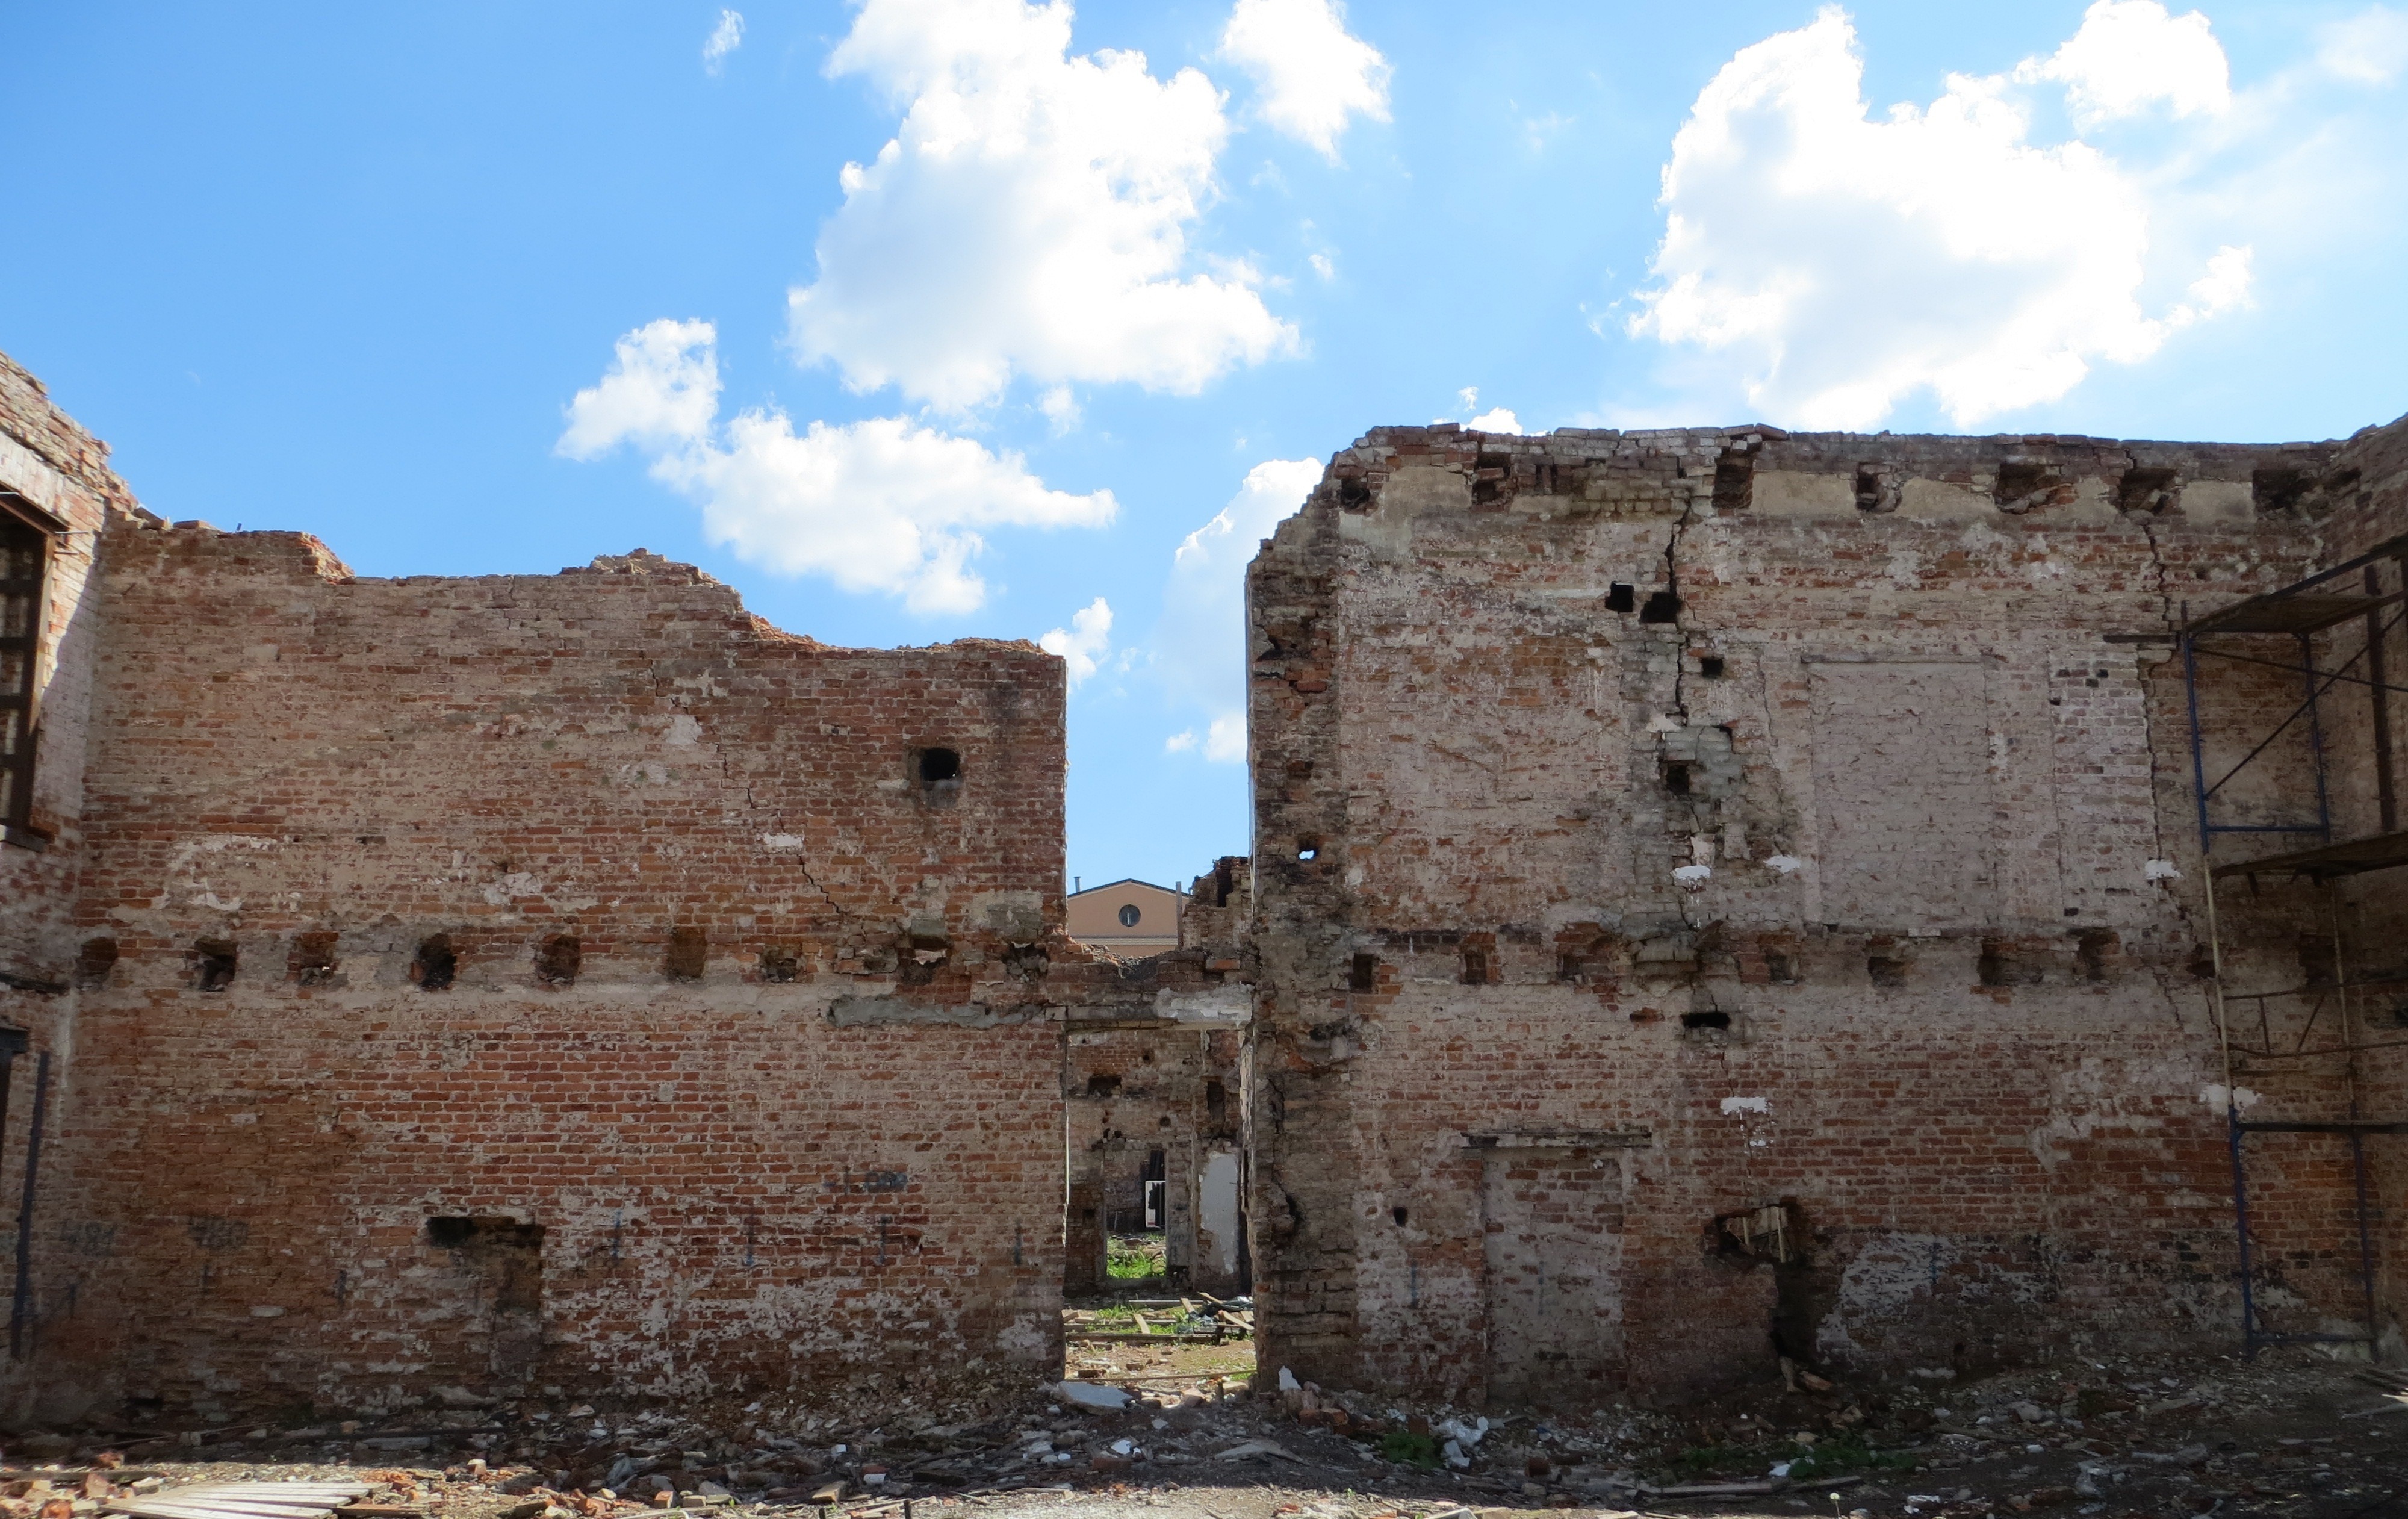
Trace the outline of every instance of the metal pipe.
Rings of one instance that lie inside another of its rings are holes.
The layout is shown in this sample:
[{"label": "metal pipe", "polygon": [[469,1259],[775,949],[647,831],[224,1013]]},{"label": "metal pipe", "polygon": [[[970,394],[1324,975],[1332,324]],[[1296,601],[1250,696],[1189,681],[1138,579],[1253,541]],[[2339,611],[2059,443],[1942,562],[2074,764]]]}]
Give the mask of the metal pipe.
[{"label": "metal pipe", "polygon": [[2253,1359],[2258,1347],[2249,1234],[2249,1224],[2243,1154],[2243,1134],[2236,1106],[2232,1103],[2228,1084],[2228,1119],[2238,1239],[2239,1277],[2243,1322],[2244,1355]]},{"label": "metal pipe", "polygon": [[2379,1335],[2374,1295],[2374,1261],[2372,1239],[2363,1135],[2353,1131],[2349,1136],[2352,1153],[2356,1198],[2356,1219],[2358,1234],[2360,1275],[2364,1322],[2370,1345],[2377,1343]]},{"label": "metal pipe", "polygon": [[[2207,870],[2208,855],[2212,841],[2208,814],[2209,791],[2204,777],[2202,738],[2197,690],[2197,649],[2195,638],[2186,633],[2181,640],[2194,779],[2194,789],[2203,871]],[[2210,900],[2213,901],[2212,872],[2208,872],[2210,879]]]},{"label": "metal pipe", "polygon": [[37,1168],[46,1114],[50,1053],[45,1050],[38,1055],[33,1112],[24,1162],[22,1196],[19,1216],[16,1248],[16,1271],[9,1332],[9,1353],[12,1359],[22,1359],[30,1319],[32,1221],[36,1191]]},{"label": "metal pipe", "polygon": [[2314,642],[2312,635],[2298,634],[2305,688],[2313,766],[2316,787],[2319,826],[2327,841],[2331,841],[2331,829],[2325,749],[2323,742],[2318,699],[2319,692],[2314,664]]},{"label": "metal pipe", "polygon": [[[2381,831],[2386,834],[2399,831],[2399,823],[2388,699],[2384,644],[2385,632],[2376,612],[2371,609],[2366,615],[2368,676],[2370,681],[2376,785]],[[2364,568],[2364,580],[2370,599],[2380,595],[2382,580],[2378,568],[2371,564]]]}]

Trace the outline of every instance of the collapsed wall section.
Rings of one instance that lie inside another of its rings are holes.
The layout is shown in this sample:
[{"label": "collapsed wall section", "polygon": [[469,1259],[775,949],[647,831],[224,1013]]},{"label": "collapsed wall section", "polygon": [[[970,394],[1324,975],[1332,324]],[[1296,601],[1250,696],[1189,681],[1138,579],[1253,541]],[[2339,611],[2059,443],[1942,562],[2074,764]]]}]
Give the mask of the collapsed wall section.
[{"label": "collapsed wall section", "polygon": [[976,641],[894,651],[837,650],[768,629],[709,577],[640,552],[552,577],[356,579],[310,537],[190,527],[111,533],[98,592],[101,627],[79,919],[79,1060],[66,1079],[43,1221],[29,1377],[52,1412],[117,1397],[177,1418],[303,1402],[350,1410],[486,1401],[538,1385],[659,1397],[1031,1374],[1059,1364],[1062,976],[1084,957],[1061,936],[1061,664],[1029,645]]},{"label": "collapsed wall section", "polygon": [[[1728,430],[1510,437],[1442,428],[1378,430],[1342,453],[1249,578],[1260,1016],[1254,1035],[1254,1224],[1264,1362],[1326,1382],[1559,1403],[1695,1392],[1770,1374],[1775,1354],[1856,1370],[1972,1371],[2101,1336],[2134,1344],[2222,1342],[2236,1318],[2222,1069],[2206,989],[2183,687],[2167,634],[2185,616],[2330,563],[2344,519],[2401,523],[2400,499],[2371,508],[2341,445],[2185,445],[2051,437],[1924,438]],[[2356,1286],[2330,1250],[2274,1253],[2291,1322],[2311,1326],[2354,1311]],[[2303,1156],[2280,1180],[2290,1205],[2326,1224],[2346,1213],[2346,1177]],[[2266,1086],[2262,1113],[2329,1101],[2339,1074],[2304,1068]],[[2238,669],[2208,697],[2255,713],[2280,698]]]},{"label": "collapsed wall section", "polygon": [[1081,968],[1065,1031],[1066,1174],[1065,1287],[1073,1297],[1116,1290],[1107,1264],[1113,1235],[1160,1235],[1166,1286],[1224,1297],[1247,1291],[1251,1269],[1244,1221],[1244,1041],[1252,1018],[1251,954],[1246,941],[1247,860],[1222,858],[1185,897],[1180,933],[1184,949],[1131,960],[1102,957]]}]

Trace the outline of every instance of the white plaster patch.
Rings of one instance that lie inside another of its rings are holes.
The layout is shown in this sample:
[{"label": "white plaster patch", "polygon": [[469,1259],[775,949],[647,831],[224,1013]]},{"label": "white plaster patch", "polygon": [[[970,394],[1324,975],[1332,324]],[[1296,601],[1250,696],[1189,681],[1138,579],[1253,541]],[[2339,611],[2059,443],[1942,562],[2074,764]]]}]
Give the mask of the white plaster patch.
[{"label": "white plaster patch", "polygon": [[1198,1183],[1198,1231],[1215,1267],[1223,1276],[1233,1277],[1237,1271],[1240,1222],[1239,1166],[1235,1151],[1221,1150],[1209,1153]]},{"label": "white plaster patch", "polygon": [[1672,715],[1660,713],[1650,716],[1647,730],[1651,733],[1668,733],[1680,731],[1684,725],[1680,719]]},{"label": "white plaster patch", "polygon": [[1778,853],[1769,857],[1764,864],[1778,875],[1786,876],[1794,873],[1802,868],[1805,862],[1799,858],[1784,853]]},{"label": "white plaster patch", "polygon": [[671,718],[666,737],[666,743],[671,747],[691,748],[696,745],[701,736],[702,728],[698,721],[690,715],[680,713]]},{"label": "white plaster patch", "polygon": [[1720,1110],[1723,1114],[1729,1115],[1743,1113],[1769,1114],[1769,1097],[1762,1096],[1730,1096],[1721,1099]]},{"label": "white plaster patch", "polygon": [[2151,859],[2146,862],[2144,867],[2144,880],[2151,882],[2168,880],[2179,881],[2184,878],[2172,861],[2162,859]]},{"label": "white plaster patch", "polygon": [[2229,1111],[2244,1112],[2262,1099],[2262,1095],[2245,1087],[2229,1088],[2221,1083],[2207,1083],[2200,1089],[2200,1099],[2214,1111],[2221,1113]]},{"label": "white plaster patch", "polygon": [[482,896],[490,906],[506,907],[515,898],[540,896],[542,891],[541,881],[530,872],[510,872],[483,887]]},{"label": "white plaster patch", "polygon": [[781,852],[801,851],[806,841],[802,836],[790,834],[762,834],[759,840],[766,849]]},{"label": "white plaster patch", "polygon": [[1218,986],[1197,990],[1161,989],[1155,996],[1154,1009],[1156,1015],[1178,1023],[1201,1025],[1240,1027],[1251,1022],[1253,986],[1243,982],[1226,982]]},{"label": "white plaster patch", "polygon": [[1685,889],[1693,891],[1700,889],[1713,874],[1712,868],[1704,865],[1693,864],[1677,867],[1671,873],[1673,879]]}]

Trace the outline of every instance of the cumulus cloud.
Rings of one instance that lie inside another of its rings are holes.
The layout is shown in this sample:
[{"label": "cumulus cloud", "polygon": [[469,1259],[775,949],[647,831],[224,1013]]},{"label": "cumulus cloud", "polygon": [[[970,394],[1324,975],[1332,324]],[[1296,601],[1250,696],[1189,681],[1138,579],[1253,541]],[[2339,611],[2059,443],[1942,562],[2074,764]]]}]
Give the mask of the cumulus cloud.
[{"label": "cumulus cloud", "polygon": [[1247,729],[1245,713],[1241,710],[1213,718],[1209,726],[1204,745],[1205,757],[1212,763],[1243,764],[1246,758]]},{"label": "cumulus cloud", "polygon": [[[1320,480],[1324,466],[1313,459],[1271,460],[1254,466],[1232,499],[1207,523],[1187,536],[1177,550],[1154,639],[1153,665],[1175,704],[1204,715],[1203,754],[1214,762],[1240,763],[1244,759],[1246,681],[1244,574],[1261,541],[1298,508]],[[1171,752],[1197,747],[1193,730]]]},{"label": "cumulus cloud", "polygon": [[1192,728],[1169,736],[1165,741],[1165,752],[1176,753],[1192,752],[1197,747],[1197,737]]},{"label": "cumulus cloud", "polygon": [[[2065,394],[2098,359],[2132,363],[2154,353],[2172,330],[2246,302],[2250,250],[2222,249],[2185,304],[2155,318],[2142,308],[2152,196],[2144,184],[2087,142],[2032,145],[2028,109],[2012,78],[1951,76],[1940,99],[1869,117],[1853,25],[1835,7],[1810,24],[1742,50],[1704,88],[1677,136],[1661,180],[1667,227],[1629,332],[1719,354],[1762,415],[1809,427],[1870,428],[1909,394],[1928,387],[1958,425]],[[2161,102],[2176,112],[2217,108],[2226,96],[2221,51],[2199,17],[2169,18],[2153,0],[2100,0],[2073,41],[2028,73],[2064,84],[2079,108],[2111,114]],[[2148,46],[2166,56],[2135,59]]]},{"label": "cumulus cloud", "polygon": [[717,409],[720,387],[715,360],[715,329],[709,322],[657,320],[618,339],[612,365],[596,386],[578,392],[568,408],[568,425],[556,445],[556,451],[572,459],[592,459],[624,441],[653,450],[688,442],[706,435]]},{"label": "cumulus cloud", "polygon": [[1112,613],[1106,598],[1099,595],[1090,605],[1073,613],[1068,628],[1054,628],[1039,640],[1040,648],[1066,660],[1068,685],[1074,690],[1096,670],[1099,661],[1109,652]]},{"label": "cumulus cloud", "polygon": [[2337,77],[2359,84],[2383,85],[2408,69],[2408,13],[2375,5],[2352,17],[2324,25],[2317,32],[2317,61],[2324,69]]},{"label": "cumulus cloud", "polygon": [[1006,0],[867,0],[826,64],[830,76],[861,76],[903,110],[901,127],[870,164],[848,164],[839,176],[845,202],[820,232],[816,281],[789,292],[789,341],[806,362],[830,362],[859,391],[896,384],[910,397],[956,412],[995,401],[1017,372],[1045,384],[1126,381],[1168,393],[1192,393],[1231,367],[1293,351],[1297,333],[1264,306],[1253,270],[1240,264],[1191,273],[1186,230],[1205,210],[1227,127],[1217,91],[1193,68],[1158,80],[1137,51],[1070,55],[1071,6]]},{"label": "cumulus cloud", "polygon": [[751,408],[719,425],[715,330],[710,322],[658,321],[620,338],[613,365],[598,383],[573,397],[557,451],[589,460],[625,443],[652,455],[651,474],[699,504],[710,540],[782,573],[824,575],[848,591],[891,594],[921,612],[965,612],[982,604],[986,586],[968,565],[984,550],[981,528],[1099,526],[1111,521],[1117,506],[1109,490],[1078,495],[1047,488],[1016,456],[896,417],[834,425],[815,420],[798,436],[785,413]]},{"label": "cumulus cloud", "polygon": [[1345,30],[1342,7],[1334,0],[1237,0],[1221,39],[1222,53],[1250,75],[1256,84],[1263,118],[1278,130],[1336,160],[1338,139],[1354,115],[1387,122],[1390,65],[1379,50]]},{"label": "cumulus cloud", "polygon": [[1507,434],[1520,434],[1524,431],[1514,412],[1506,408],[1494,408],[1486,412],[1474,417],[1465,425],[1473,430]]},{"label": "cumulus cloud", "polygon": [[733,9],[722,9],[716,25],[705,42],[702,51],[702,59],[707,72],[715,75],[719,73],[726,57],[741,46],[745,22],[740,13]]},{"label": "cumulus cloud", "polygon": [[2017,70],[2018,79],[2063,82],[2075,118],[2086,126],[2137,114],[2162,104],[2175,116],[2223,111],[2230,103],[2228,60],[2207,17],[2196,10],[2175,18],[2157,0],[2099,0],[2086,10],[2083,26],[2046,61],[2028,63]]}]

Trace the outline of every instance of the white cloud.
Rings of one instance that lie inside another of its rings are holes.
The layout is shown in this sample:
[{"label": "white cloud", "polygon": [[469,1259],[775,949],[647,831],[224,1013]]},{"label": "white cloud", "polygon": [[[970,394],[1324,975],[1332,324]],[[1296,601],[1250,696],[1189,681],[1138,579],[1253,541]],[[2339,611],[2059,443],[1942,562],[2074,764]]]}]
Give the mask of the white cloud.
[{"label": "white cloud", "polygon": [[1077,429],[1082,419],[1082,410],[1070,388],[1065,384],[1048,388],[1039,397],[1039,408],[1047,418],[1055,436],[1062,436]]},{"label": "white cloud", "polygon": [[585,460],[628,442],[652,454],[651,473],[700,504],[710,539],[785,574],[824,574],[847,591],[888,593],[922,612],[964,612],[982,605],[986,586],[968,566],[985,547],[979,528],[1096,526],[1111,522],[1117,506],[1109,490],[1080,495],[1049,489],[1013,454],[893,417],[833,425],[814,420],[799,437],[783,412],[751,408],[715,427],[719,389],[712,324],[661,321],[622,337],[615,362],[601,382],[574,397],[557,451]]},{"label": "white cloud", "polygon": [[[1869,118],[1854,30],[1843,12],[1828,7],[1812,24],[1742,50],[1701,92],[1662,172],[1666,229],[1629,332],[1716,354],[1766,420],[1820,428],[1870,428],[1909,394],[1928,387],[1958,426],[2065,394],[2099,358],[2133,363],[2157,351],[2170,332],[2245,300],[2250,250],[2221,251],[2189,303],[2154,319],[2139,304],[2149,248],[2151,188],[2083,141],[2041,148],[2027,141],[2029,115],[2009,79],[1954,76],[1929,107],[1898,105],[1881,121]],[[2191,110],[2211,105],[2197,46],[2216,46],[2190,19],[2148,21],[2108,0],[2084,23],[2095,45],[2049,62],[2102,110],[2158,98]],[[2114,40],[2138,35],[2191,49],[2183,66],[2118,74]]]},{"label": "white cloud", "polygon": [[1309,256],[1309,265],[1318,276],[1326,281],[1335,279],[1335,263],[1326,254],[1317,252]]},{"label": "white cloud", "polygon": [[1496,408],[1473,418],[1465,426],[1479,431],[1519,435],[1524,431],[1514,412],[1509,408]]},{"label": "white cloud", "polygon": [[1206,758],[1214,763],[1243,764],[1246,758],[1247,727],[1245,713],[1240,711],[1216,717],[1210,724],[1204,748]]},{"label": "white cloud", "polygon": [[2016,71],[2020,79],[2044,79],[2066,84],[2074,117],[2086,126],[2138,114],[2162,102],[2177,116],[2223,111],[2230,103],[2228,60],[2205,16],[2196,10],[2176,18],[2156,0],[2098,0],[2086,9],[2082,27],[2048,61],[2029,61]]},{"label": "white cloud", "polygon": [[1379,50],[1345,31],[1342,7],[1334,0],[1237,0],[1222,37],[1222,52],[1255,79],[1263,116],[1276,129],[1335,159],[1338,140],[1354,114],[1387,122],[1390,66]]},{"label": "white cloud", "polygon": [[596,386],[580,391],[569,405],[569,424],[556,444],[556,451],[569,458],[591,459],[626,440],[652,449],[696,439],[707,434],[717,408],[720,387],[713,350],[716,331],[709,322],[657,320],[618,339],[613,365]]},{"label": "white cloud", "polygon": [[1141,53],[1110,50],[1069,56],[1071,8],[1066,0],[1035,7],[1017,0],[867,0],[826,64],[830,76],[862,75],[905,111],[898,132],[868,165],[848,164],[840,175],[845,202],[820,232],[816,282],[789,292],[790,340],[803,360],[834,362],[850,386],[867,391],[894,382],[908,395],[956,412],[997,399],[1017,371],[1044,383],[1130,381],[1150,389],[1190,394],[1231,367],[1294,351],[1297,332],[1265,308],[1249,266],[1225,264],[1213,274],[1187,272],[1186,230],[1210,201],[1215,161],[1228,132],[1217,91],[1193,68],[1158,81]]},{"label": "white cloud", "polygon": [[745,22],[740,13],[733,9],[723,9],[715,27],[704,44],[702,57],[706,71],[714,75],[719,73],[725,58],[741,46]]},{"label": "white cloud", "polygon": [[1165,752],[1173,753],[1192,752],[1197,746],[1197,736],[1192,728],[1170,736],[1165,739]]},{"label": "white cloud", "polygon": [[2386,83],[2408,68],[2408,14],[2377,4],[2347,20],[2328,23],[2318,29],[2318,63],[2330,74],[2354,82],[2374,85]]},{"label": "white cloud", "polygon": [[1099,661],[1109,652],[1112,613],[1105,597],[1099,595],[1088,606],[1072,614],[1069,629],[1054,628],[1039,639],[1040,648],[1066,660],[1068,686],[1074,690],[1096,671]]},{"label": "white cloud", "polygon": [[1316,459],[1274,460],[1254,466],[1235,496],[1205,524],[1187,536],[1176,552],[1160,618],[1153,638],[1153,665],[1174,702],[1206,716],[1205,757],[1217,762],[1242,762],[1244,756],[1246,679],[1244,575],[1261,541],[1299,507],[1322,478],[1323,466]]}]

